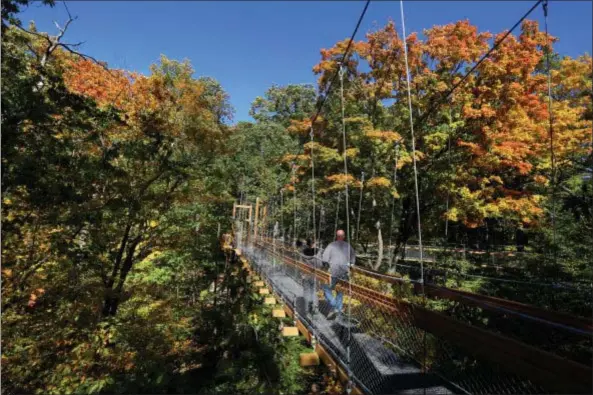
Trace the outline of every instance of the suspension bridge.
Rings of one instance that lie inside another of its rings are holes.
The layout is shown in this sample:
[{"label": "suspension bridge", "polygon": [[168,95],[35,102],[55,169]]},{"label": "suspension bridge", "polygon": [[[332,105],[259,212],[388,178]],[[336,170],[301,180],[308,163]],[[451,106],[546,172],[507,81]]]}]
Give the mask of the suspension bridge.
[{"label": "suspension bridge", "polygon": [[[482,312],[487,319],[497,320],[502,330],[497,332],[467,322],[463,318],[441,312],[425,303],[418,283],[409,283],[401,278],[354,266],[349,281],[341,281],[336,290],[344,292],[348,315],[336,320],[327,319],[331,308],[323,298],[322,285],[329,283],[329,273],[313,264],[296,249],[266,232],[255,237],[246,219],[235,235],[236,250],[227,252],[238,257],[248,271],[264,280],[258,288],[271,292],[293,318],[295,327],[315,346],[318,354],[326,357],[349,389],[368,394],[401,393],[425,393],[438,394],[461,393],[491,394],[542,393],[590,393],[593,373],[590,367],[561,355],[561,349],[567,344],[590,343],[593,326],[587,319],[506,300],[428,284],[424,286],[425,297],[433,301],[443,300],[453,302],[464,308]],[[517,323],[547,339],[536,345],[522,333],[513,332],[511,323]],[[317,308],[308,309],[310,302]]]},{"label": "suspension bridge", "polygon": [[[344,314],[335,319],[330,314],[331,306],[324,296],[324,285],[331,282],[330,274],[319,263],[321,259],[304,256],[297,248],[297,214],[295,202],[291,237],[287,237],[282,217],[280,230],[267,219],[267,205],[260,207],[259,197],[254,205],[242,199],[233,209],[234,229],[234,246],[224,245],[229,259],[242,263],[246,275],[262,277],[258,285],[262,294],[272,293],[294,320],[293,335],[303,334],[314,346],[321,359],[332,365],[345,384],[348,392],[373,394],[394,393],[419,393],[442,394],[456,393],[487,394],[548,393],[590,393],[593,388],[591,362],[593,326],[590,318],[584,318],[524,303],[437,285],[426,274],[425,262],[435,263],[435,248],[425,248],[422,241],[422,228],[416,156],[411,154],[414,180],[417,244],[409,249],[410,260],[417,261],[418,276],[405,278],[359,265],[349,265],[347,278],[338,280],[336,291],[344,295]],[[461,85],[538,6],[543,5],[547,32],[547,1],[541,0],[536,2],[516,24],[491,47],[449,91],[432,101],[432,105],[417,121],[413,118],[403,2],[400,2],[408,101],[411,152],[416,152],[414,126],[419,127],[439,105],[448,100]],[[319,116],[335,82],[339,81],[340,90],[343,173],[348,180],[347,138],[344,105],[344,67],[353,41],[370,2],[367,1],[336,70],[318,101],[317,111],[311,119],[310,142],[315,142],[315,122]],[[320,248],[322,211],[316,207],[315,174],[315,154],[311,149],[311,228],[306,231]],[[346,240],[351,240],[348,181],[345,181],[344,201]],[[550,91],[550,60],[548,54],[546,61],[548,80],[548,105],[551,113],[552,103]],[[397,184],[397,152],[400,141],[395,144],[396,157],[392,183]],[[553,120],[550,114],[550,150],[553,159]],[[341,194],[338,194],[336,217],[337,228]],[[555,165],[552,159],[552,184],[554,184]],[[392,255],[391,230],[388,251]],[[280,205],[285,200],[280,190]],[[355,231],[360,221],[360,207]],[[381,250],[377,261],[383,259]]]}]

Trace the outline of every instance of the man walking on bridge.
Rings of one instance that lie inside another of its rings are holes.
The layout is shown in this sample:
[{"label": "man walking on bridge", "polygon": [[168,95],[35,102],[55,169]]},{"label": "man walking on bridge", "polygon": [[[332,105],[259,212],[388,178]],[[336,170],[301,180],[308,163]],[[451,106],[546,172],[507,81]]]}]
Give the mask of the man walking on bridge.
[{"label": "man walking on bridge", "polygon": [[344,231],[340,229],[336,233],[336,241],[329,244],[323,253],[322,260],[330,265],[330,285],[324,284],[323,287],[325,298],[333,309],[327,317],[331,320],[341,315],[343,303],[343,293],[338,290],[335,299],[333,296],[333,291],[341,279],[347,281],[349,278],[349,267],[355,264],[355,252],[348,242],[345,241],[346,236]]}]

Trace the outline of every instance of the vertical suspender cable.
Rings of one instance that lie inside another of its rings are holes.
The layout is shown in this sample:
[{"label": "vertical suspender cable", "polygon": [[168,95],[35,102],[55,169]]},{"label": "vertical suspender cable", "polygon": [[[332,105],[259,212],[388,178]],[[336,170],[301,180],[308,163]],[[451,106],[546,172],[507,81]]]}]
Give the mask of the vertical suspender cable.
[{"label": "vertical suspender cable", "polygon": [[[317,243],[316,220],[316,207],[315,184],[315,178],[314,155],[314,131],[313,124],[311,124],[310,132],[311,150],[311,175],[312,179],[311,181],[312,203],[312,211],[313,233],[313,242],[312,247],[314,252],[318,248]],[[317,275],[315,271],[313,277],[313,291],[316,295],[317,289]],[[315,257],[318,254],[314,254],[314,258],[311,260],[313,263],[313,267],[317,270],[316,263],[317,261]],[[316,297],[314,295],[312,302],[315,304]],[[314,306],[315,310],[318,306]]]},{"label": "vertical suspender cable", "polygon": [[[448,240],[448,225],[449,223],[447,214],[449,210],[450,194],[450,188],[447,188],[446,210],[445,221],[445,246]],[[451,145],[450,135],[449,133],[448,140],[448,146],[447,151],[448,159],[447,157],[448,166],[450,169],[451,157],[450,159]]]},{"label": "vertical suspender cable", "polygon": [[365,177],[365,173],[363,172],[362,171],[361,178],[361,183],[359,199],[356,229],[356,238],[357,242],[359,240],[360,226],[360,222],[361,210],[363,195]]},{"label": "vertical suspender cable", "polygon": [[293,237],[294,241],[293,244],[296,248],[298,234],[297,236],[297,233],[296,221],[297,215],[297,209],[296,188],[295,178],[296,176],[296,166],[293,162],[292,169],[292,176],[293,198]]},{"label": "vertical suspender cable", "polygon": [[338,192],[337,195],[337,202],[336,211],[335,222],[334,233],[333,235],[334,237],[337,231],[339,219],[339,214],[340,202],[341,192]]},{"label": "vertical suspender cable", "polygon": [[[348,176],[346,135],[345,118],[344,93],[343,79],[345,71],[341,63],[339,72],[340,82],[341,108],[342,126],[343,153],[345,182],[345,200],[346,222],[346,237],[349,243],[351,243],[350,234],[349,203],[349,191],[348,184],[349,180]],[[349,390],[351,386],[351,379],[352,375],[351,368],[351,346],[351,316],[352,294],[352,286],[353,278],[351,268],[351,249],[348,248],[347,260],[348,266],[349,301],[348,302],[348,336],[347,355],[348,377],[349,381],[348,386]]]},{"label": "vertical suspender cable", "polygon": [[[394,217],[395,205],[395,201],[396,199],[394,194],[392,197],[391,212],[389,232],[389,249],[390,253],[389,264],[390,268],[394,257],[394,252],[392,242],[392,237]],[[397,168],[398,164],[399,146],[399,140],[395,142],[395,159],[393,179],[393,185],[395,189],[397,180]]]},{"label": "vertical suspender cable", "polygon": [[551,218],[552,222],[553,252],[554,265],[556,262],[557,256],[556,233],[556,165],[556,161],[554,147],[553,113],[552,100],[551,62],[550,58],[551,46],[548,33],[548,0],[544,0],[543,5],[545,30],[547,47],[546,50],[546,61],[548,93],[549,133],[549,138],[551,161],[551,177],[552,199],[552,214]]},{"label": "vertical suspender cable", "polygon": [[281,244],[281,263],[283,267],[284,261],[284,249],[286,241],[284,224],[283,219],[284,218],[283,211],[283,202],[284,204],[283,197],[283,189],[281,189],[280,192],[280,202],[281,222],[282,235]]},{"label": "vertical suspender cable", "polygon": [[343,82],[344,70],[343,65],[340,65],[340,83],[341,105],[342,129],[343,150],[344,172],[346,178],[345,185],[345,199],[346,221],[346,225],[347,231],[346,236],[348,241],[350,242],[350,228],[349,205],[349,201],[348,174],[346,144],[346,135],[345,118],[344,95]]},{"label": "vertical suspender cable", "polygon": [[[419,198],[418,177],[416,158],[415,139],[414,133],[411,94],[411,83],[408,59],[408,54],[405,27],[405,21],[403,4],[403,0],[400,0],[400,8],[401,14],[404,50],[404,55],[406,71],[407,89],[409,117],[412,145],[412,151],[414,178],[416,201],[417,221],[419,248],[420,253],[419,258],[420,258],[421,278],[420,280],[423,304],[426,304],[426,296],[424,290],[424,278],[423,251],[422,238],[421,219]],[[426,361],[427,357],[426,342],[426,332],[424,329],[423,334],[423,349],[424,353],[423,358],[423,372],[426,373]],[[426,395],[426,388],[424,388],[424,392]]]},{"label": "vertical suspender cable", "polygon": [[418,236],[420,255],[421,278],[420,281],[422,285],[422,291],[424,295],[423,285],[424,281],[423,262],[423,253],[422,238],[421,219],[419,197],[418,178],[416,158],[415,141],[413,122],[410,75],[407,52],[408,54],[406,38],[404,15],[403,0],[400,0],[400,7],[402,23],[404,51],[404,55],[406,71],[408,104],[410,128],[411,134],[412,150],[413,166],[416,204]]},{"label": "vertical suspender cable", "polygon": [[311,184],[312,198],[312,211],[313,233],[313,242],[316,246],[317,233],[316,235],[316,206],[315,183],[315,178],[314,155],[314,132],[313,125],[311,125],[310,133],[311,149],[311,172],[312,180]]}]

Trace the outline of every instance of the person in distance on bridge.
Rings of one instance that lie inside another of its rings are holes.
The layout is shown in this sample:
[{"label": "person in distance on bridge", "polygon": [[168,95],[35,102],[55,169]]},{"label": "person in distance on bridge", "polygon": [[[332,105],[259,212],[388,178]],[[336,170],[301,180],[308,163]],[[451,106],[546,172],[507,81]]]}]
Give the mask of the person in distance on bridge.
[{"label": "person in distance on bridge", "polygon": [[[309,314],[314,314],[317,306],[317,296],[315,287],[314,276],[306,275],[303,282],[304,290],[304,296]],[[302,251],[304,260],[306,264],[320,270],[322,266],[322,262],[319,256],[319,249],[311,239],[307,239],[306,246]]]},{"label": "person in distance on bridge", "polygon": [[355,251],[347,241],[345,241],[346,236],[344,231],[340,229],[336,233],[336,240],[328,245],[323,253],[322,260],[330,265],[330,285],[324,284],[323,287],[325,298],[333,309],[327,317],[331,320],[341,315],[343,302],[343,293],[337,290],[335,299],[333,296],[333,291],[340,280],[348,280],[349,276],[349,267],[355,264]]}]

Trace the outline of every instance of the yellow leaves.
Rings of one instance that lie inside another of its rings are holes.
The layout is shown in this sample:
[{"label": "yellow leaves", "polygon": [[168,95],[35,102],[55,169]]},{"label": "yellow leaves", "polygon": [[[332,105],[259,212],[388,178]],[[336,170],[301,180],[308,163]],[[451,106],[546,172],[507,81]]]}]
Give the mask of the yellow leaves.
[{"label": "yellow leaves", "polygon": [[157,300],[147,305],[143,305],[136,310],[136,312],[139,316],[143,318],[147,318],[157,310],[164,306],[165,302],[161,300]]},{"label": "yellow leaves", "polygon": [[159,222],[155,220],[151,220],[149,221],[149,225],[152,229],[153,228],[157,227],[159,223],[157,223]]},{"label": "yellow leaves", "polygon": [[347,148],[345,152],[347,158],[355,158],[359,153],[360,152],[358,148]]},{"label": "yellow leaves", "polygon": [[501,185],[505,184],[500,176],[492,175],[494,176],[490,176],[489,179],[491,182],[495,182]]},{"label": "yellow leaves", "polygon": [[335,174],[324,177],[326,181],[330,182],[329,190],[340,190],[345,189],[347,183],[351,187],[359,188],[361,185],[360,181],[355,179],[351,174],[346,175],[344,174]]},{"label": "yellow leaves", "polygon": [[372,129],[365,132],[365,136],[370,139],[379,140],[385,142],[389,142],[393,143],[402,140],[401,135],[395,132],[387,131],[381,131]]},{"label": "yellow leaves", "polygon": [[308,155],[302,155],[304,154],[298,155],[290,154],[286,154],[281,158],[281,162],[286,163],[301,161],[305,161],[304,162],[308,161],[309,157]]},{"label": "yellow leaves", "polygon": [[435,89],[437,92],[444,92],[448,90],[449,88],[445,82],[443,81],[439,81],[436,86]]},{"label": "yellow leaves", "polygon": [[536,224],[544,213],[540,206],[542,200],[542,196],[507,189],[499,185],[493,187],[492,182],[498,182],[497,176],[481,179],[481,184],[479,188],[472,190],[466,186],[457,187],[452,189],[452,204],[449,210],[445,215],[450,221],[461,221],[466,226],[472,228],[482,225],[485,218],[504,218],[511,219],[524,224]]},{"label": "yellow leaves", "polygon": [[309,142],[304,145],[305,149],[313,153],[314,158],[315,162],[327,163],[332,162],[338,162],[342,160],[341,156],[337,149],[331,148],[323,145],[317,142]]},{"label": "yellow leaves", "polygon": [[445,132],[435,131],[425,136],[424,139],[425,144],[428,148],[427,152],[435,152],[440,150],[444,148],[447,144],[449,135]]},{"label": "yellow leaves", "polygon": [[12,205],[12,200],[8,198],[4,198],[3,200],[3,204],[8,206],[11,205]]},{"label": "yellow leaves", "polygon": [[369,188],[390,188],[391,186],[391,181],[388,179],[384,177],[373,177],[366,182],[366,186]]}]

